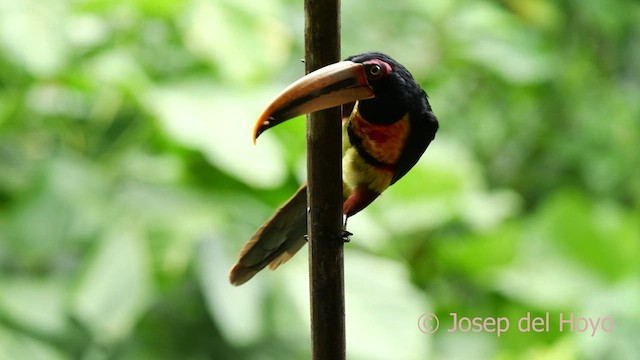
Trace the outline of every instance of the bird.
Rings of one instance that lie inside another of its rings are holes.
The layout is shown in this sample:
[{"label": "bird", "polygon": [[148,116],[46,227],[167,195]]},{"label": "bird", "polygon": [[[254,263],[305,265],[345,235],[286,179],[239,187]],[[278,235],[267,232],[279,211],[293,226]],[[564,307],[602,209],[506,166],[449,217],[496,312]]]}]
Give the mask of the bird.
[{"label": "bird", "polygon": [[[343,211],[345,221],[369,205],[384,191],[403,177],[417,162],[435,137],[439,124],[430,104],[426,93],[405,67],[389,56],[380,52],[367,52],[348,57],[344,60],[321,68],[306,75],[285,88],[265,109],[256,122],[253,133],[253,143],[265,131],[285,121],[300,115],[338,106],[342,109],[342,125]],[[238,259],[229,272],[230,283],[235,286],[242,285],[268,265],[272,271],[291,258],[306,243],[307,221],[307,207],[306,184],[303,184],[285,203],[274,212],[247,242],[241,250]]]}]

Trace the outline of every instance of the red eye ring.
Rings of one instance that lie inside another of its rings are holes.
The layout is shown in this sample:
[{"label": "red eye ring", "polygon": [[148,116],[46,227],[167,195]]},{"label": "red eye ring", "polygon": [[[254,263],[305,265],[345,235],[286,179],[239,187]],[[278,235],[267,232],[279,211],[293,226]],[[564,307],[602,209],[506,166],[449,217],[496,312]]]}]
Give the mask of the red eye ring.
[{"label": "red eye ring", "polygon": [[370,60],[363,63],[366,72],[366,76],[370,78],[370,80],[377,80],[384,77],[388,75],[393,71],[391,67],[386,62],[376,59]]}]

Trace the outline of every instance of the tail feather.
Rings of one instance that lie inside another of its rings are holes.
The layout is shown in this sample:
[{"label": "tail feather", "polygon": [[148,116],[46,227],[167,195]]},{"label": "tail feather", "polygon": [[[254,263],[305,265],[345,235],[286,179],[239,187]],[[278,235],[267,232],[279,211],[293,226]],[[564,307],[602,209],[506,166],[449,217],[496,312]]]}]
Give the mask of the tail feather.
[{"label": "tail feather", "polygon": [[237,262],[230,271],[229,277],[231,284],[238,286],[248,281],[258,272],[268,265],[271,271],[290,259],[305,243],[304,235],[307,233],[306,218],[307,199],[306,192],[306,183],[261,226],[245,245],[241,251]]}]

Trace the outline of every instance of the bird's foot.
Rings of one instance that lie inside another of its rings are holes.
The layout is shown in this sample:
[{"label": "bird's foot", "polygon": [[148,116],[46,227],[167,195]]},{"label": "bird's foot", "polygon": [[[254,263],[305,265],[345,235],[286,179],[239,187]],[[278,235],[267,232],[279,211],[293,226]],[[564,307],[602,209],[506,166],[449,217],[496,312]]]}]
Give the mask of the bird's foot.
[{"label": "bird's foot", "polygon": [[[354,234],[346,230],[340,230],[339,237],[346,243],[350,242],[350,236],[352,236]],[[307,244],[309,241],[309,235],[305,235],[303,236]]]},{"label": "bird's foot", "polygon": [[343,241],[343,242],[347,243],[351,241],[350,236],[354,235],[353,234],[345,229],[342,229],[340,232],[340,236]]},{"label": "bird's foot", "polygon": [[[345,229],[347,225],[347,219],[348,219],[345,215],[344,220],[343,227],[340,231],[338,236],[342,239],[344,243],[347,243],[351,241],[350,237],[354,234]],[[307,244],[309,241],[309,236],[310,235],[306,234],[303,236]]]},{"label": "bird's foot", "polygon": [[346,216],[344,216],[344,220],[342,229],[340,233],[341,236],[344,242],[346,243],[350,242],[350,236],[354,235],[353,234],[347,230],[347,223],[348,217]]}]

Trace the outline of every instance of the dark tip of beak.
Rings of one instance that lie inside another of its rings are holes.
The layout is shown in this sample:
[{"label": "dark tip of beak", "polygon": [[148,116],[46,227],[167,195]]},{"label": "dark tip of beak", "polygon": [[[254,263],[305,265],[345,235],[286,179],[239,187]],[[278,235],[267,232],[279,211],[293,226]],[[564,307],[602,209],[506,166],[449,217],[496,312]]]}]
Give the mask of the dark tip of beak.
[{"label": "dark tip of beak", "polygon": [[280,93],[267,107],[259,117],[254,127],[253,136],[254,145],[258,136],[268,129],[296,116],[337,106],[355,101],[374,97],[373,89],[369,84],[362,64],[346,61],[332,64],[308,74],[292,84]]},{"label": "dark tip of beak", "polygon": [[277,124],[276,119],[272,116],[271,116],[266,120],[261,121],[263,122],[258,122],[254,128],[253,141],[254,145],[255,144],[257,139],[263,132],[276,125]]}]

